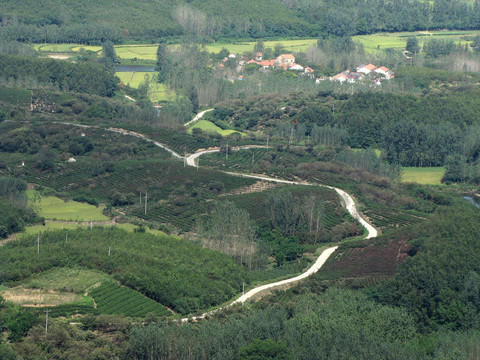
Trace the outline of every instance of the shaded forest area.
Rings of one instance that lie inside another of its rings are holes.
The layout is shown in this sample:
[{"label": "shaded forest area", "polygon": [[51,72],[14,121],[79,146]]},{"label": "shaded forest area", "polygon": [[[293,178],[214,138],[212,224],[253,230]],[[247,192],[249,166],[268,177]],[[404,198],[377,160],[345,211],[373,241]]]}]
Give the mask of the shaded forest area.
[{"label": "shaded forest area", "polygon": [[[301,142],[306,144],[333,147],[349,146],[353,148],[380,148],[382,158],[391,164],[405,166],[447,166],[446,181],[480,180],[477,165],[478,155],[479,121],[479,92],[477,88],[467,85],[463,87],[442,88],[421,94],[380,91],[366,91],[350,95],[331,92],[319,92],[315,94],[300,93],[282,97],[274,96],[261,96],[244,101],[227,102],[217,105],[215,111],[208,115],[213,122],[222,127],[228,124],[237,129],[254,131],[259,129],[283,140],[285,145]],[[419,73],[416,68],[404,68],[400,73],[398,81],[405,81]],[[428,79],[434,71],[425,71],[424,79]],[[474,73],[459,76],[477,78]],[[452,79],[457,75],[452,73]]]},{"label": "shaded forest area", "polygon": [[[475,2],[439,0],[432,3],[420,1],[406,0],[392,2],[384,0],[369,0],[360,2],[349,0],[331,0],[319,2],[308,0],[272,0],[257,2],[251,0],[239,2],[233,1],[190,1],[186,3],[179,1],[169,2],[162,0],[143,2],[124,0],[120,2],[104,1],[100,3],[50,0],[46,3],[27,4],[10,0],[0,4],[1,25],[0,30],[0,39],[27,42],[72,43],[99,44],[107,40],[115,42],[142,41],[154,42],[163,37],[194,36],[200,39],[236,38],[240,37],[257,38],[295,36],[309,37],[330,36],[350,36],[356,34],[368,34],[381,31],[412,31],[428,29],[479,29],[480,6]],[[116,12],[110,11],[113,6]]]}]

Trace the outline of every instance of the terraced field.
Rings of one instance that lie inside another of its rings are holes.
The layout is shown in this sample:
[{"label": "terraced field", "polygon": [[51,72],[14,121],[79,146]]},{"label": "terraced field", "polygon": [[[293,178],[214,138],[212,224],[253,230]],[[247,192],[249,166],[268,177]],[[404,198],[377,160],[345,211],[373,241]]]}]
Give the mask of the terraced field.
[{"label": "terraced field", "polygon": [[378,206],[371,205],[368,209],[364,210],[364,215],[367,216],[374,225],[375,226],[383,230],[396,228],[400,227],[407,226],[417,223],[425,219],[426,214],[411,210],[402,210],[393,208]]},{"label": "terraced field", "polygon": [[171,315],[171,312],[164,306],[145,296],[126,287],[123,287],[113,282],[105,282],[98,287],[92,290],[90,294],[95,300],[98,311],[104,314],[119,314],[132,317],[143,317],[149,313],[152,313],[158,316],[164,316]]}]

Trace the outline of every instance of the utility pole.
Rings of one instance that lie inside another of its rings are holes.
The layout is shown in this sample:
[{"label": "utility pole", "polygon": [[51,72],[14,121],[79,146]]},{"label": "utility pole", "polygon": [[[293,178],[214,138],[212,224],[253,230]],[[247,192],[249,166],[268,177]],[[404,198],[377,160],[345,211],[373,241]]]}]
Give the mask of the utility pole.
[{"label": "utility pole", "polygon": [[139,201],[140,206],[142,203],[141,204],[142,198],[142,193],[140,190]]},{"label": "utility pole", "polygon": [[37,235],[37,241],[36,239],[37,245],[37,254],[39,254],[39,247],[40,241],[41,243],[40,237],[41,236]]},{"label": "utility pole", "polygon": [[145,216],[147,213],[147,206],[148,196],[148,192],[146,192],[145,195]]},{"label": "utility pole", "polygon": [[108,255],[110,258],[111,252],[111,248],[109,245],[108,251]]},{"label": "utility pole", "polygon": [[[242,297],[244,296],[245,292],[244,293],[245,287],[245,282],[242,282]],[[242,306],[244,305],[244,301],[242,298]]]},{"label": "utility pole", "polygon": [[294,129],[292,125],[291,132],[291,134],[290,135],[288,144],[290,145],[292,140],[293,134]]},{"label": "utility pole", "polygon": [[48,314],[51,310],[48,309],[43,311],[46,313],[46,317],[45,330],[46,334],[48,331]]},{"label": "utility pole", "polygon": [[269,146],[269,133],[267,133],[267,146],[266,146],[268,150]]},{"label": "utility pole", "polygon": [[197,157],[197,170],[198,172],[199,164],[200,157]]},{"label": "utility pole", "polygon": [[90,221],[90,229],[91,231],[93,227],[93,223],[91,219]]},{"label": "utility pole", "polygon": [[228,143],[227,141],[226,148],[226,161],[228,161]]}]

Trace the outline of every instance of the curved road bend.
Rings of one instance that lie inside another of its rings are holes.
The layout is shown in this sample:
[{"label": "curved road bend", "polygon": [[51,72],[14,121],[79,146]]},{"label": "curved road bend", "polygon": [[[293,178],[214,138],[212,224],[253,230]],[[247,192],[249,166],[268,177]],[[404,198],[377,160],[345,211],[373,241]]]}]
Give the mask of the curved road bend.
[{"label": "curved road bend", "polygon": [[[181,319],[182,322],[202,319],[211,314],[238,303],[243,303],[249,299],[263,291],[301,280],[317,272],[323,265],[329,257],[339,246],[335,246],[324,250],[315,263],[305,272],[295,277],[257,287],[249,291],[227,305],[195,317]],[[360,222],[367,230],[368,233],[366,239],[377,237],[378,233],[373,226],[363,219],[356,207],[353,198],[346,192],[338,188],[326,185],[278,179],[259,175],[235,173],[233,172],[224,172],[230,175],[235,176],[251,178],[272,182],[306,186],[320,186],[334,189],[339,195],[344,202],[347,210],[353,218]],[[202,151],[192,154],[185,158],[163,144],[149,138],[142,134],[132,131],[116,128],[108,128],[106,130],[136,137],[152,143],[157,146],[167,151],[177,158],[184,159],[189,166],[196,166],[195,161],[202,155],[209,153],[219,152],[219,149],[211,149]],[[253,147],[263,147],[261,146],[244,146],[232,148],[234,150],[247,149]],[[96,126],[67,123],[63,123],[65,124],[87,128]],[[195,116],[195,121],[199,119],[207,110]]]},{"label": "curved road bend", "polygon": [[[339,246],[334,246],[323,251],[314,264],[305,272],[295,277],[268,284],[259,286],[249,291],[227,305],[195,317],[183,318],[180,321],[185,322],[189,320],[199,320],[218,311],[239,303],[243,303],[258,294],[266,290],[278,287],[304,279],[317,272],[323,265],[330,256]],[[223,172],[229,175],[250,178],[279,183],[308,186],[320,186],[329,188],[335,190],[339,195],[345,204],[347,210],[353,218],[360,222],[367,230],[367,239],[376,237],[379,234],[375,228],[362,218],[355,205],[353,198],[346,192],[338,188],[325,185],[279,179],[259,175],[247,174],[243,174],[231,172]],[[195,166],[195,159],[198,159],[201,155],[210,153],[219,152],[219,149],[211,149],[199,152],[186,157],[188,166]],[[238,150],[247,148],[249,147],[238,147],[233,150]]]},{"label": "curved road bend", "polygon": [[203,111],[199,113],[190,121],[184,124],[185,128],[186,127],[195,122],[201,119],[204,115],[206,113],[215,110],[212,108]]}]

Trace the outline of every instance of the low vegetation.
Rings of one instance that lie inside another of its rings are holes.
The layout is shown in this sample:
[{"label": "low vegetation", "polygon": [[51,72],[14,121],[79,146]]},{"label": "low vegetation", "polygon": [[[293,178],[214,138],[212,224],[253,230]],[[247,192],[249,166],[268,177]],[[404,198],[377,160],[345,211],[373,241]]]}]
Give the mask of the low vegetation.
[{"label": "low vegetation", "polygon": [[123,287],[113,282],[103,282],[100,286],[96,287],[90,291],[90,295],[94,298],[98,311],[104,314],[116,314],[133,317],[144,317],[148,314],[153,314],[157,316],[163,316],[172,315],[166,307],[147,297],[126,287]]},{"label": "low vegetation", "polygon": [[84,221],[104,221],[109,220],[109,217],[103,215],[104,206],[97,207],[89,204],[81,203],[74,201],[65,201],[56,197],[50,196],[46,197],[42,197],[39,192],[29,191],[28,193],[29,199],[37,213],[46,219],[51,220]]},{"label": "low vegetation", "polygon": [[[77,230],[72,232],[60,231],[44,233],[41,239],[40,251],[37,255],[36,236],[25,236],[20,240],[8,243],[2,248],[1,257],[0,283],[12,285],[27,279],[37,273],[49,270],[57,266],[76,266],[108,273],[123,284],[183,314],[194,312],[220,304],[232,298],[239,290],[243,281],[247,280],[245,271],[228,257],[217,252],[211,251],[172,236],[159,237],[148,234],[129,233],[115,228],[95,228],[91,230]],[[8,261],[15,257],[15,262]],[[151,282],[152,277],[157,281]]]}]

